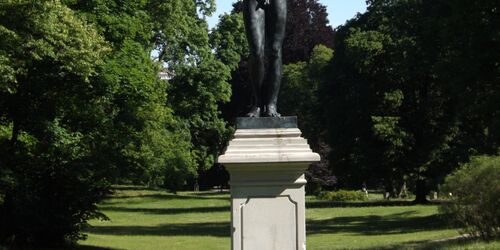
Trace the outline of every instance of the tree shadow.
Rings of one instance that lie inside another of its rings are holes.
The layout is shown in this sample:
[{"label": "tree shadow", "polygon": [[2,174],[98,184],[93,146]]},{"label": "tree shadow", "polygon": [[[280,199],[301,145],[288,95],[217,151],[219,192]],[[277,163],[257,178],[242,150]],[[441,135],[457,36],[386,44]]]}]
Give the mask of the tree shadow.
[{"label": "tree shadow", "polygon": [[307,233],[311,235],[316,234],[349,233],[362,235],[399,234],[413,233],[415,232],[441,230],[447,228],[447,224],[439,215],[435,215],[420,217],[406,217],[416,213],[418,211],[407,211],[409,212],[399,213],[383,216],[372,215],[368,216],[353,216],[339,217],[323,220],[307,220]]},{"label": "tree shadow", "polygon": [[78,246],[74,248],[71,249],[78,250],[119,250],[121,249],[115,248],[98,247],[94,246]]},{"label": "tree shadow", "polygon": [[[418,217],[407,217],[417,213],[417,211],[409,211],[402,213],[398,213],[385,216],[354,216],[338,217],[325,220],[307,220],[307,231],[308,235],[319,234],[350,233],[362,235],[384,235],[413,233],[415,232],[441,230],[447,228],[445,222],[437,215]],[[95,226],[87,228],[86,232],[95,234],[112,235],[129,235],[138,236],[142,235],[165,236],[205,236],[226,237],[230,236],[230,222],[210,222],[208,223],[164,224],[157,226]]]},{"label": "tree shadow", "polygon": [[228,197],[226,198],[229,198],[230,192],[229,190],[225,190],[221,191],[217,190],[213,190],[209,191],[205,191],[195,192],[196,196],[219,196],[224,195]]},{"label": "tree shadow", "polygon": [[144,186],[136,185],[114,185],[110,188],[113,190],[126,191],[158,191],[161,189],[156,188],[152,188]]},{"label": "tree shadow", "polygon": [[[378,201],[358,202],[345,202],[323,201],[314,201],[306,203],[306,207],[309,209],[316,208],[323,208],[344,207],[373,207],[388,206],[386,207],[393,206],[412,206],[417,205],[413,201],[395,200],[393,201],[382,200]],[[445,201],[433,201],[426,204],[419,204],[422,205],[439,205]]]},{"label": "tree shadow", "polygon": [[446,249],[450,248],[452,249],[456,248],[460,248],[471,249],[465,246],[469,244],[480,241],[476,238],[472,237],[459,237],[454,239],[434,241],[413,241],[396,244],[385,246],[381,246],[365,248],[361,248],[360,250],[397,250],[404,249],[425,250],[429,250]]},{"label": "tree shadow", "polygon": [[94,246],[86,246],[78,245],[74,246],[68,245],[69,246],[53,247],[48,248],[40,247],[25,247],[13,246],[2,248],[4,247],[0,246],[0,250],[8,250],[6,249],[13,250],[121,250],[117,248],[98,247]]},{"label": "tree shadow", "polygon": [[230,212],[230,206],[219,206],[217,207],[199,207],[177,208],[141,208],[119,207],[101,207],[100,210],[104,212],[108,211],[119,212],[141,213],[148,214],[158,214],[162,215],[173,214],[196,213],[202,213],[225,212]]},{"label": "tree shadow", "polygon": [[216,200],[225,200],[229,201],[229,197],[210,196],[207,194],[185,195],[173,194],[139,194],[135,195],[123,195],[109,196],[110,201],[107,202],[103,202],[104,204],[109,203],[114,203],[111,201],[121,199],[140,198],[142,199],[145,198],[161,200]]},{"label": "tree shadow", "polygon": [[226,237],[230,236],[230,222],[214,222],[212,223],[197,223],[175,224],[164,224],[156,226],[92,226],[86,229],[86,232],[94,234],[107,235],[149,236],[205,236]]}]

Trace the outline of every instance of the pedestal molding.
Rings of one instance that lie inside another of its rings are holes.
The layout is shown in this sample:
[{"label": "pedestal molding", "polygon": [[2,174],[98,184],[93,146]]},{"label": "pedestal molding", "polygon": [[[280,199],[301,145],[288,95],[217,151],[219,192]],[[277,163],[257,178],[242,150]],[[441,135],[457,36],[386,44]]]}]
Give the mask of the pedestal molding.
[{"label": "pedestal molding", "polygon": [[[232,250],[305,250],[306,237],[305,228],[305,186],[307,182],[304,173],[310,164],[320,160],[319,154],[313,153],[306,139],[302,138],[300,130],[296,128],[263,128],[261,129],[237,129],[223,155],[219,156],[218,162],[224,165],[230,174],[231,198]],[[288,197],[285,201],[284,197]]]}]

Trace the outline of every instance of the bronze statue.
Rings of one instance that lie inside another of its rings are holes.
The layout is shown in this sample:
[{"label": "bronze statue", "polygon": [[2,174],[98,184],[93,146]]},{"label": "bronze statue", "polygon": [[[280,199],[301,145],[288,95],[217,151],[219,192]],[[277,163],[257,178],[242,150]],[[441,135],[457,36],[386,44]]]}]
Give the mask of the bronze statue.
[{"label": "bronze statue", "polygon": [[[252,117],[258,117],[262,116],[273,117],[279,117],[280,115],[277,111],[277,100],[282,77],[282,47],[285,34],[287,11],[287,0],[244,0],[243,5],[243,11],[247,37],[250,50],[250,63],[249,67],[250,73],[250,81],[252,88],[252,107],[247,116]],[[268,59],[268,64],[266,70],[266,55]]]}]

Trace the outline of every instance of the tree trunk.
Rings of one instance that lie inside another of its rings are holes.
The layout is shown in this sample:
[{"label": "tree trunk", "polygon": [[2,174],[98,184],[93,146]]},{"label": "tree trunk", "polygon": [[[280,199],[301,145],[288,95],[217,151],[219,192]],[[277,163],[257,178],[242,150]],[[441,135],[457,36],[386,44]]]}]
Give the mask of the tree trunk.
[{"label": "tree trunk", "polygon": [[415,192],[416,197],[414,201],[415,204],[424,204],[429,202],[426,198],[428,192],[426,187],[426,183],[425,180],[419,178],[416,183],[416,194]]},{"label": "tree trunk", "polygon": [[407,190],[406,181],[404,181],[402,186],[399,192],[398,197],[398,198],[402,199],[400,198],[406,198],[408,197],[407,192]]}]

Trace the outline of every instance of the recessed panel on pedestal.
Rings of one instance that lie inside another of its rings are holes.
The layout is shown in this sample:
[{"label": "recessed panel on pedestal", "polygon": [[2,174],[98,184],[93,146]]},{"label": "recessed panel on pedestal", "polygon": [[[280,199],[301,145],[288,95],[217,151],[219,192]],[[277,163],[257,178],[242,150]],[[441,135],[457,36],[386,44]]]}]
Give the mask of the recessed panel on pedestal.
[{"label": "recessed panel on pedestal", "polygon": [[241,205],[241,221],[242,245],[241,249],[246,250],[297,250],[297,237],[298,232],[297,223],[297,203],[292,200],[289,196],[282,196],[278,197],[256,197],[248,198],[246,203]]}]

